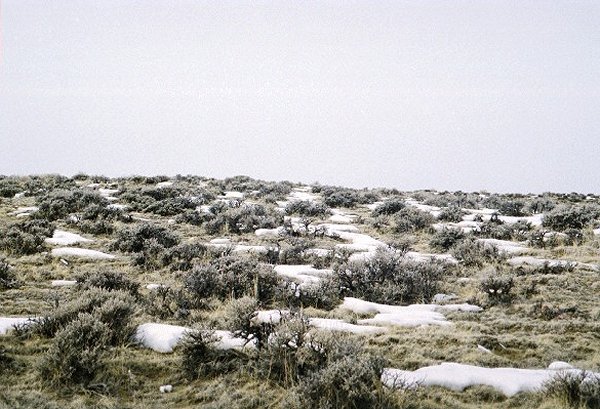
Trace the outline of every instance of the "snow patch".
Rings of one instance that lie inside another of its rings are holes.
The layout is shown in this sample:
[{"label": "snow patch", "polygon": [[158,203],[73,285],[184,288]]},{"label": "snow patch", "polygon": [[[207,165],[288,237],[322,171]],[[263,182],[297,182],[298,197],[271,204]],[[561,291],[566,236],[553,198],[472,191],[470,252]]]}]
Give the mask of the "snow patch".
[{"label": "snow patch", "polygon": [[94,250],[77,248],[69,247],[60,247],[62,248],[51,249],[51,255],[57,257],[69,257],[67,256],[80,257],[94,259],[114,259],[116,256]]},{"label": "snow patch", "polygon": [[58,245],[67,246],[75,244],[81,242],[92,242],[93,240],[85,238],[78,234],[60,230],[55,230],[52,238],[45,239],[45,242],[54,245]]},{"label": "snow patch", "polygon": [[29,324],[35,321],[29,318],[15,317],[0,317],[0,335],[4,335],[18,325]]},{"label": "snow patch", "polygon": [[331,274],[333,270],[329,269],[316,269],[310,265],[278,265],[274,267],[274,272],[284,277],[298,281],[302,283],[316,282],[320,280],[320,278]]},{"label": "snow patch", "polygon": [[504,240],[500,240],[496,239],[487,238],[485,239],[478,239],[477,241],[484,244],[485,247],[491,246],[496,247],[500,252],[508,254],[521,254],[528,251],[527,247],[522,243]]},{"label": "snow patch", "polygon": [[358,324],[398,325],[396,326],[412,326],[433,325],[446,326],[451,324],[439,310],[444,311],[480,312],[483,308],[469,304],[450,304],[446,305],[424,304],[415,304],[407,306],[397,306],[370,302],[351,297],[346,297],[341,307],[358,314],[376,314],[374,318],[359,320]]},{"label": "snow patch", "polygon": [[77,284],[77,281],[73,280],[55,280],[51,281],[51,286],[56,287],[73,286]]},{"label": "snow patch", "polygon": [[[443,363],[435,366],[424,367],[414,371],[408,371],[390,368],[386,368],[382,376],[382,382],[389,387],[396,387],[415,388],[419,386],[441,386],[456,391],[461,391],[468,387],[478,385],[485,385],[490,386],[509,397],[521,392],[532,392],[539,391],[545,383],[549,381],[560,372],[554,369],[528,369],[506,368],[488,368],[456,363]],[[580,375],[582,371],[575,369],[568,369],[563,371]],[[600,376],[600,375],[588,372],[587,377]]]}]

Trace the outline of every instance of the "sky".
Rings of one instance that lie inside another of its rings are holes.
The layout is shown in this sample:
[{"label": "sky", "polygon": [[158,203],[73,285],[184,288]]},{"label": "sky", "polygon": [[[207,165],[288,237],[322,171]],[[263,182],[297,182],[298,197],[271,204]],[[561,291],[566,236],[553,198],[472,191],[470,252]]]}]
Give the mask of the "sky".
[{"label": "sky", "polygon": [[600,193],[600,1],[428,1],[250,1],[0,0],[0,174],[83,173],[113,176],[194,174],[219,178],[243,174],[262,179],[361,187],[393,187],[403,190],[425,189],[502,192],[563,192]]}]

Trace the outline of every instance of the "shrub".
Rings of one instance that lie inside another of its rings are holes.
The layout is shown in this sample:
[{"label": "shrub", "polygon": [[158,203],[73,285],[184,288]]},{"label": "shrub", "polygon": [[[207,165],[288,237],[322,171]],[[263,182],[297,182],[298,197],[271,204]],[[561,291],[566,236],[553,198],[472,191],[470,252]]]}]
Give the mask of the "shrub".
[{"label": "shrub", "polygon": [[12,177],[2,177],[0,180],[0,197],[8,198],[12,198],[18,193],[23,191],[24,189],[21,181],[16,178]]},{"label": "shrub", "polygon": [[466,266],[476,266],[480,267],[486,263],[502,261],[505,257],[499,251],[497,247],[492,245],[481,243],[472,238],[466,238],[451,248],[451,253],[458,261]]},{"label": "shrub", "polygon": [[221,376],[236,369],[239,365],[240,354],[234,350],[219,349],[215,344],[219,339],[212,330],[200,329],[195,329],[186,333],[179,347],[181,355],[181,367],[187,379],[192,380],[205,376]]},{"label": "shrub", "polygon": [[429,244],[434,250],[441,251],[447,251],[454,246],[464,239],[465,235],[461,230],[457,229],[452,229],[444,228],[435,232],[430,240]]},{"label": "shrub", "polygon": [[544,215],[542,222],[542,225],[547,228],[558,231],[564,231],[568,229],[583,229],[592,221],[597,218],[599,213],[597,208],[560,205],[555,208]]},{"label": "shrub", "polygon": [[237,298],[247,295],[252,295],[261,302],[269,302],[277,295],[281,280],[269,267],[259,265],[255,260],[232,256],[224,256],[213,260],[207,264],[196,266],[186,277],[184,286],[198,306],[205,298],[214,297],[223,300],[230,297]]},{"label": "shrub", "polygon": [[382,359],[363,353],[344,355],[338,357],[334,360],[329,360],[324,367],[304,378],[294,391],[297,402],[294,406],[302,408],[315,408],[319,409],[340,408],[389,408],[394,407],[390,395],[385,391],[380,382],[381,375],[383,371],[384,363]]},{"label": "shrub", "polygon": [[325,204],[308,201],[292,201],[286,205],[285,210],[286,214],[290,215],[294,214],[302,216],[311,217],[322,217],[330,214],[330,210]]},{"label": "shrub", "polygon": [[227,306],[225,314],[225,323],[226,329],[232,332],[235,337],[245,339],[246,343],[250,342],[254,343],[258,351],[260,351],[267,346],[269,335],[273,332],[274,324],[269,322],[258,322],[255,320],[258,303],[255,299],[248,297],[241,298],[232,300]]},{"label": "shrub", "polygon": [[480,290],[487,295],[491,303],[507,302],[511,300],[512,296],[510,293],[514,285],[513,277],[509,276],[501,276],[493,273],[488,275],[480,281]]},{"label": "shrub", "polygon": [[73,385],[77,384],[87,386],[94,380],[99,372],[104,366],[104,360],[106,356],[110,337],[110,330],[107,324],[98,320],[90,314],[78,314],[73,320],[57,333],[52,345],[42,359],[39,365],[39,371],[43,381],[53,386]]},{"label": "shrub", "polygon": [[402,256],[389,251],[379,250],[377,254],[369,260],[353,262],[336,266],[333,277],[336,281],[335,285],[343,294],[375,302],[392,304],[422,302],[430,300],[438,291],[440,281],[446,268],[445,264],[438,262],[419,263],[404,260]]},{"label": "shrub", "polygon": [[559,372],[548,382],[544,386],[544,390],[546,394],[556,399],[566,407],[573,408],[584,408],[595,409],[600,407],[600,376],[582,371],[580,372]]},{"label": "shrub", "polygon": [[23,255],[34,254],[46,250],[45,239],[53,235],[54,226],[50,223],[44,220],[31,220],[20,223],[16,223],[4,228],[0,228],[0,249],[10,254],[19,256]]},{"label": "shrub", "polygon": [[521,200],[503,200],[498,207],[498,210],[502,215],[518,217],[530,215],[526,210],[526,203]]},{"label": "shrub", "polygon": [[123,273],[107,270],[100,270],[95,272],[82,274],[77,277],[77,281],[80,287],[84,289],[88,289],[94,287],[109,291],[121,290],[129,293],[134,296],[138,295],[139,284],[129,279]]},{"label": "shrub", "polygon": [[321,187],[320,192],[323,197],[324,204],[330,207],[339,207],[352,208],[359,204],[374,203],[377,199],[377,195],[371,192],[363,190],[359,190],[331,187]]},{"label": "shrub", "polygon": [[124,252],[142,252],[153,242],[165,248],[173,247],[179,243],[179,238],[167,228],[147,223],[145,223],[130,229],[124,229],[119,232],[116,240],[111,246],[111,250],[118,250]]},{"label": "shrub", "polygon": [[146,312],[151,315],[155,315],[163,319],[170,317],[182,318],[189,315],[190,302],[186,293],[181,289],[175,289],[162,285],[151,291],[146,298],[145,307]]},{"label": "shrub", "polygon": [[9,289],[16,288],[19,286],[19,282],[16,277],[12,269],[12,267],[4,258],[0,257],[0,290],[4,290]]},{"label": "shrub", "polygon": [[105,208],[109,204],[108,200],[96,193],[85,190],[77,189],[72,190],[60,190],[52,192],[38,199],[38,204],[39,210],[35,213],[36,217],[52,221],[60,219],[65,217],[72,213],[84,210],[88,205],[95,204]]},{"label": "shrub", "polygon": [[120,291],[109,291],[98,289],[91,289],[83,292],[78,298],[59,306],[48,316],[38,319],[35,324],[27,327],[28,332],[48,337],[53,337],[59,331],[64,328],[80,314],[92,314],[95,319],[105,322],[112,333],[110,340],[117,344],[127,343],[129,339],[128,334],[133,331],[131,320],[136,308],[135,300],[130,294]]},{"label": "shrub", "polygon": [[407,207],[395,213],[393,217],[393,231],[397,233],[405,233],[419,231],[429,227],[434,221],[434,217],[429,213],[411,207]]},{"label": "shrub", "polygon": [[290,283],[287,289],[286,296],[287,304],[297,307],[312,307],[326,310],[330,310],[336,307],[341,301],[341,293],[338,280],[330,277],[325,277],[317,282],[300,285],[294,283]]},{"label": "shrub", "polygon": [[395,197],[386,200],[381,204],[374,209],[371,216],[376,217],[382,215],[391,215],[397,213],[406,207],[406,205],[403,199],[399,197]]},{"label": "shrub", "polygon": [[196,264],[207,256],[208,250],[206,246],[200,243],[183,243],[165,250],[162,256],[162,266],[170,266],[171,271],[189,271]]},{"label": "shrub", "polygon": [[460,207],[456,206],[451,206],[443,209],[438,216],[438,220],[443,221],[456,223],[461,222],[463,217],[466,213]]}]

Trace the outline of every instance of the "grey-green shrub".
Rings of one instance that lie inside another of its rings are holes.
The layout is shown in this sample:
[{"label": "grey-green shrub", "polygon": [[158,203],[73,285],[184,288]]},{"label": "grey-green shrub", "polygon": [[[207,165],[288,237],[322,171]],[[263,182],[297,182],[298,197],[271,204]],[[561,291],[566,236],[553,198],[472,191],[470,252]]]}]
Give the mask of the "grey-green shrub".
[{"label": "grey-green shrub", "polygon": [[544,393],[558,400],[564,407],[578,409],[595,409],[600,408],[600,376],[583,371],[577,373],[567,372],[559,372],[548,382],[544,386]]},{"label": "grey-green shrub", "polygon": [[77,277],[77,282],[80,288],[87,289],[94,287],[110,291],[120,290],[128,292],[134,296],[138,296],[139,284],[128,278],[124,273],[110,270],[100,270],[82,274]]},{"label": "grey-green shrub", "polygon": [[19,282],[13,270],[13,267],[2,257],[0,257],[0,290],[4,290],[19,287]]},{"label": "grey-green shrub", "polygon": [[27,327],[29,333],[41,335],[47,337],[53,337],[59,331],[65,327],[81,313],[92,314],[96,320],[104,321],[112,332],[110,339],[114,344],[126,344],[129,340],[129,334],[133,331],[132,318],[136,310],[136,301],[129,293],[118,290],[110,291],[99,289],[90,289],[83,292],[75,299],[59,306],[49,315],[36,320],[35,324]]},{"label": "grey-green shrub", "polygon": [[470,237],[461,241],[452,247],[450,253],[462,264],[466,266],[478,266],[480,267],[487,263],[500,262],[506,258],[503,254],[499,252],[498,247],[480,242]]},{"label": "grey-green shrub", "polygon": [[458,229],[448,228],[443,228],[433,234],[429,242],[430,247],[435,250],[442,251],[447,251],[454,246],[464,239],[465,235],[462,231]]},{"label": "grey-green shrub", "polygon": [[438,292],[440,281],[448,267],[445,263],[435,261],[427,262],[414,262],[405,260],[403,256],[394,252],[380,249],[375,256],[367,260],[351,262],[335,266],[332,278],[335,282],[334,288],[338,288],[342,295],[355,297],[375,302],[395,304],[402,303],[424,302],[428,301]]},{"label": "grey-green shrub", "polygon": [[196,265],[185,278],[184,287],[199,306],[203,301],[211,296],[222,300],[229,298],[239,298],[245,295],[252,295],[259,301],[267,303],[273,300],[276,296],[282,283],[281,279],[276,275],[271,267],[261,265],[254,259],[236,256],[225,256],[212,260],[206,264]]},{"label": "grey-green shrub", "polygon": [[90,314],[79,314],[57,333],[50,348],[42,358],[38,368],[43,382],[53,386],[61,386],[80,385],[87,386],[94,380],[105,364],[104,359],[107,353],[111,332],[107,324],[98,320]]},{"label": "grey-green shrub", "polygon": [[213,376],[221,376],[238,368],[243,363],[242,359],[243,355],[235,350],[220,349],[216,345],[219,339],[212,331],[205,329],[195,329],[187,332],[178,348],[181,355],[181,367],[187,379],[192,380],[202,377]]}]

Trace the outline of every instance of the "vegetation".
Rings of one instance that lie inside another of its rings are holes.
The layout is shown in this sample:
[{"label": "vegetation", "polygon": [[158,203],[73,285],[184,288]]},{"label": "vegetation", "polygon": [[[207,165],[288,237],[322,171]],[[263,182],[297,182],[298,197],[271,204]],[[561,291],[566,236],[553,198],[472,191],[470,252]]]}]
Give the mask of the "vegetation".
[{"label": "vegetation", "polygon": [[[600,207],[600,197],[573,193],[533,195],[363,189],[262,181],[241,175],[221,180],[189,175],[116,178],[79,174],[71,178],[57,175],[0,177],[0,317],[32,318],[0,336],[0,408],[97,408],[186,407],[393,408],[597,408],[600,364],[598,286]],[[460,392],[438,387],[394,390],[384,387],[380,377],[385,366],[410,370],[443,362],[456,362],[488,367],[546,368],[552,361],[565,361],[587,371],[581,374],[560,372],[539,391],[507,397],[492,388],[478,385]],[[345,325],[363,325],[377,313],[369,308],[358,314],[341,307],[346,296],[383,304],[470,303],[484,308],[479,314],[436,308],[435,315],[444,316],[451,325],[404,327],[391,325],[382,333],[357,334],[319,329],[316,319],[332,319]],[[141,346],[135,330],[143,323],[160,323],[189,328],[172,353],[162,354]],[[57,229],[82,233],[92,240],[68,245],[113,254],[114,258],[57,257],[49,251],[57,246],[46,241]],[[336,230],[329,227],[331,214],[350,213],[352,223]],[[519,241],[518,254],[481,239]],[[294,191],[316,194],[316,200],[294,200]],[[75,285],[53,287],[52,280],[73,280]],[[172,393],[159,393],[160,385],[173,385]]]}]

